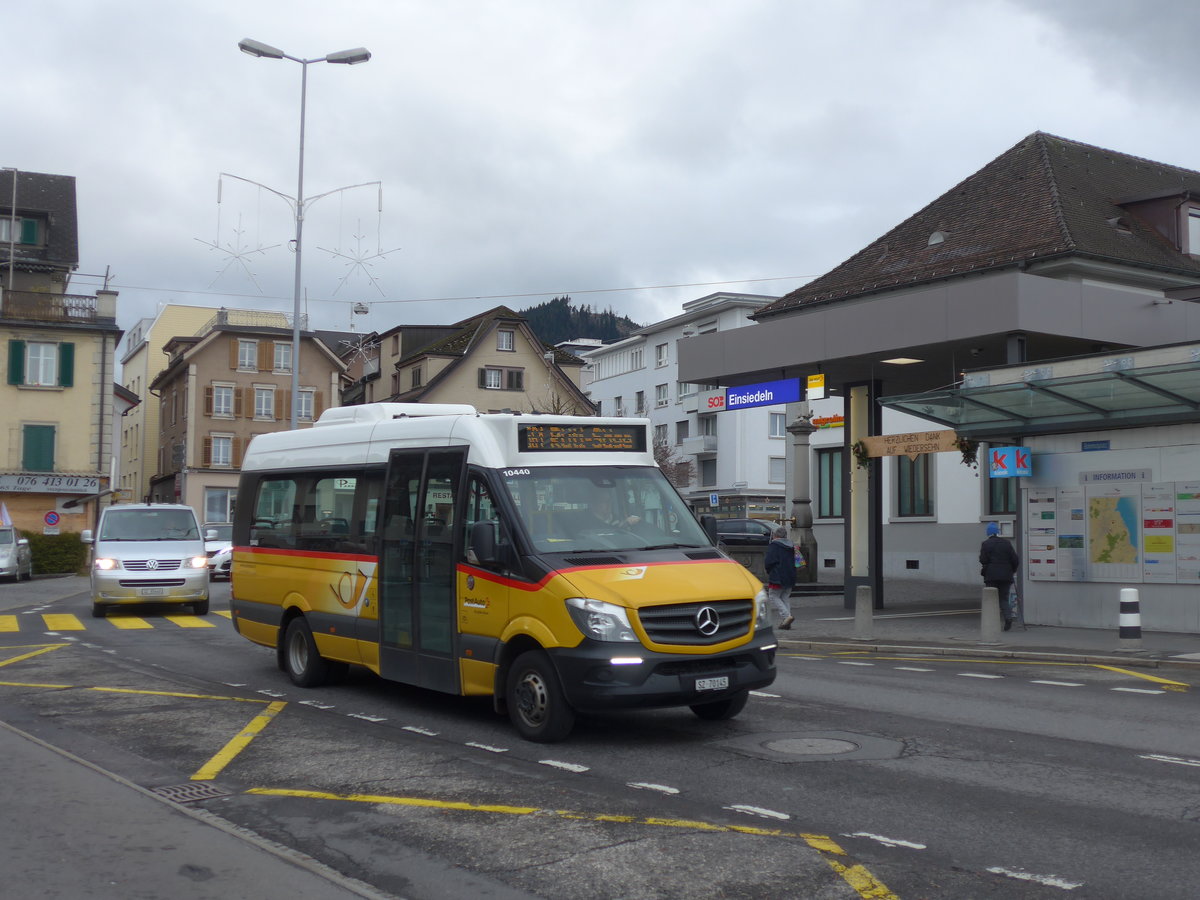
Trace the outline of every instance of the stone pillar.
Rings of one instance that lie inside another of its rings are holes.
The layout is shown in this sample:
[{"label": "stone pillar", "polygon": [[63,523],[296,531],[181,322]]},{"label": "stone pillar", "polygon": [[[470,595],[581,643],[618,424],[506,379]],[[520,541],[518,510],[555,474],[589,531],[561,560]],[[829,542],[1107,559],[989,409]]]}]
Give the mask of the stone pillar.
[{"label": "stone pillar", "polygon": [[792,436],[793,460],[791,479],[791,536],[793,543],[800,547],[807,564],[803,570],[796,573],[797,583],[815,583],[817,579],[817,561],[818,548],[812,526],[813,522],[811,503],[810,470],[810,436],[817,428],[811,424],[812,413],[806,403],[797,404],[798,410],[797,418],[785,427]]}]

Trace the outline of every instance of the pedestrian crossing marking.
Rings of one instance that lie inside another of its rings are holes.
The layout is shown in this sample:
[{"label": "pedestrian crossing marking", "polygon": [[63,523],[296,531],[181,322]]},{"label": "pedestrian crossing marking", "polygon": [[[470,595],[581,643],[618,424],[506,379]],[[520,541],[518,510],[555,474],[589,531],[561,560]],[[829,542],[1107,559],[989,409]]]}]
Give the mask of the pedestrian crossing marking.
[{"label": "pedestrian crossing marking", "polygon": [[125,630],[146,629],[154,628],[153,624],[140,617],[134,616],[118,616],[120,617],[108,616],[108,621],[116,628]]},{"label": "pedestrian crossing marking", "polygon": [[[164,619],[181,628],[216,628],[218,624],[206,618],[194,615],[167,615],[149,619],[132,615],[117,615],[111,613],[101,620],[82,620],[74,614],[57,614],[43,613],[38,616],[27,616],[23,618],[9,613],[0,615],[0,634],[20,634],[23,623],[27,629],[55,632],[87,631],[88,627],[97,628],[111,627],[121,630],[149,630],[162,626]],[[231,619],[231,614],[226,611],[215,611],[215,615]],[[38,628],[37,621],[40,617],[42,628]]]},{"label": "pedestrian crossing marking", "polygon": [[168,615],[163,617],[182,628],[211,628],[216,626],[205,618],[193,615]]},{"label": "pedestrian crossing marking", "polygon": [[20,631],[16,615],[0,615],[0,632],[15,632]]},{"label": "pedestrian crossing marking", "polygon": [[81,631],[86,629],[84,625],[74,614],[43,614],[42,618],[47,628],[53,631]]}]

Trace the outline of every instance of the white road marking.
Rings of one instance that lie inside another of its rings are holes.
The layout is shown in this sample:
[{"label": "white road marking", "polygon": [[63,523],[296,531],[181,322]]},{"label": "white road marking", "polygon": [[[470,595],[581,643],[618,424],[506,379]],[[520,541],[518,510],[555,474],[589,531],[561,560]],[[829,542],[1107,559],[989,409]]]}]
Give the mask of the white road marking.
[{"label": "white road marking", "polygon": [[494,753],[501,753],[508,752],[507,748],[501,748],[475,742],[467,742],[466,746],[484,750]]},{"label": "white road marking", "polygon": [[581,773],[589,771],[589,767],[583,765],[553,760],[540,760],[539,763],[545,765],[576,773]]},{"label": "white road marking", "polygon": [[853,833],[844,833],[843,836],[852,838],[854,837],[871,839],[888,846],[897,847],[903,847],[911,849],[926,849],[926,845],[897,839],[889,838],[883,836],[865,832],[857,832]]},{"label": "white road marking", "polygon": [[1029,683],[1055,686],[1076,687],[1085,686],[1081,683],[1077,683],[1047,680],[1030,680],[1032,681]]},{"label": "white road marking", "polygon": [[1122,687],[1115,687],[1110,690],[1120,692],[1126,692],[1142,694],[1165,694],[1166,690]]},{"label": "white road marking", "polygon": [[896,666],[895,669],[903,671],[924,672],[932,672],[936,670],[928,668],[905,666]]},{"label": "white road marking", "polygon": [[856,666],[871,667],[875,665],[874,663],[857,661],[837,660],[838,664]]},{"label": "white road marking", "polygon": [[678,789],[668,786],[649,783],[628,783],[627,786],[635,789],[656,791],[661,793],[674,795],[681,793]]},{"label": "white road marking", "polygon": [[1012,870],[1001,867],[991,867],[986,870],[994,874],[1002,875],[1016,879],[1038,883],[1046,886],[1057,887],[1066,890],[1072,890],[1083,885],[1083,883],[1070,882],[1053,875],[1039,875],[1018,870]]},{"label": "white road marking", "polygon": [[751,690],[748,694],[755,696],[767,698],[780,699],[781,695],[759,691]]},{"label": "white road marking", "polygon": [[335,706],[331,704],[324,704],[314,700],[303,700],[298,703],[304,705],[323,710],[335,709]]},{"label": "white road marking", "polygon": [[995,674],[981,673],[956,673],[961,677],[967,677],[987,679],[1001,679],[1005,676]]},{"label": "white road marking", "polygon": [[386,717],[378,717],[360,713],[348,713],[347,716],[350,717],[376,723],[387,721]]},{"label": "white road marking", "polygon": [[231,687],[243,687],[247,686],[246,683],[231,683],[225,682],[224,685]]},{"label": "white road marking", "polygon": [[1200,760],[1161,755],[1155,754],[1139,755],[1139,758],[1153,761],[1157,761],[1196,767],[1200,767]]},{"label": "white road marking", "polygon": [[403,726],[402,729],[407,731],[425,736],[437,736],[439,733],[428,729],[416,726]]},{"label": "white road marking", "polygon": [[281,692],[274,691],[266,689],[263,689],[256,691],[257,693],[276,698],[281,698],[287,695]]},{"label": "white road marking", "polygon": [[788,814],[784,813],[752,806],[738,804],[725,807],[725,809],[759,817],[780,820],[787,820],[791,818]]}]

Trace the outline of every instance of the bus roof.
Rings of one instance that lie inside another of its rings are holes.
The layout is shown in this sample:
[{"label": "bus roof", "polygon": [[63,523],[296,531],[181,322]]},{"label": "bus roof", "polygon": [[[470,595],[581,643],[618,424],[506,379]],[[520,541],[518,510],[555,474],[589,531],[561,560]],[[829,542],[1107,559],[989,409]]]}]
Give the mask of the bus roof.
[{"label": "bus roof", "polygon": [[491,468],[539,467],[557,465],[621,465],[654,466],[649,420],[618,417],[588,417],[537,414],[479,413],[470,405],[379,403],[327,409],[313,428],[260,435],[253,439],[242,460],[242,471],[275,470],[386,464],[392,449],[467,446],[469,462]]}]

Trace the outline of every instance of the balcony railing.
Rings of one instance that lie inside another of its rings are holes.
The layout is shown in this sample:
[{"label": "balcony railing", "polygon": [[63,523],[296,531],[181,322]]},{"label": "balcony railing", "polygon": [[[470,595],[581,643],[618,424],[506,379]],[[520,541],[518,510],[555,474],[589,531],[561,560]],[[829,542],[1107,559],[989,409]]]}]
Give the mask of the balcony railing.
[{"label": "balcony railing", "polygon": [[[221,326],[227,325],[257,327],[292,328],[292,315],[274,311],[227,309],[222,308],[197,332],[197,336],[203,336]],[[302,313],[300,321],[301,330],[305,332],[308,328],[308,316]]]},{"label": "balcony railing", "polygon": [[115,322],[115,293],[101,297],[30,291],[3,290],[0,294],[0,318],[39,322],[91,324]]},{"label": "balcony railing", "polygon": [[685,455],[696,455],[716,452],[718,448],[718,440],[717,435],[699,435],[683,439],[680,446],[680,452]]}]

